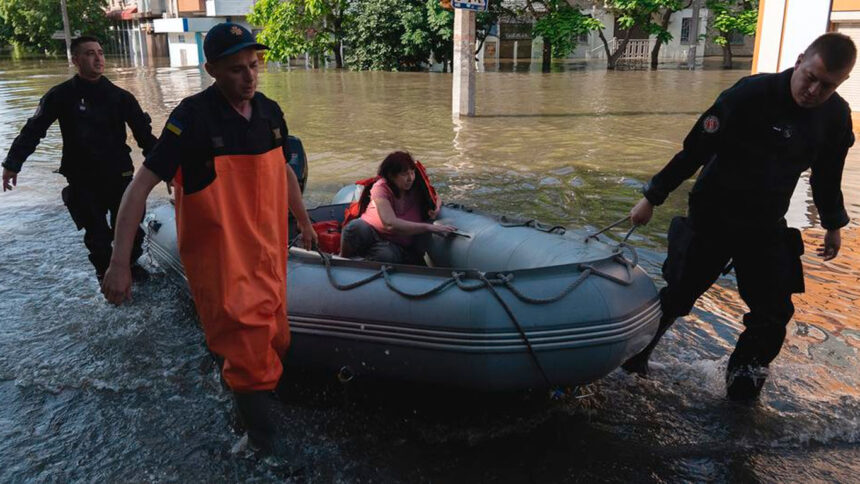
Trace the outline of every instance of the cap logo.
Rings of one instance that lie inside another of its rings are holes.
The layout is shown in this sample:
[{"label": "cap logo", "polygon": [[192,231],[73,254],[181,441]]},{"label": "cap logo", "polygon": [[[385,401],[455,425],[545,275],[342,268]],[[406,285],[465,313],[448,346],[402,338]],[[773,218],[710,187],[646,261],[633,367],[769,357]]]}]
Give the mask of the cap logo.
[{"label": "cap logo", "polygon": [[718,117],[714,115],[710,115],[704,119],[703,124],[703,128],[706,133],[711,134],[715,133],[719,130],[720,126],[720,122]]},{"label": "cap logo", "polygon": [[233,26],[230,30],[231,33],[236,36],[242,36],[243,34],[242,29],[237,26]]}]

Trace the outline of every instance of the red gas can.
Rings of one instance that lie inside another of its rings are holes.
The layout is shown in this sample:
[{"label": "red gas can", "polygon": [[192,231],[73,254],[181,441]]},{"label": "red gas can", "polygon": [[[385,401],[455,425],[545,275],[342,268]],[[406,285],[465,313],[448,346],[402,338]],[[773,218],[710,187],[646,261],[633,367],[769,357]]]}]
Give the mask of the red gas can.
[{"label": "red gas can", "polygon": [[313,230],[317,233],[319,242],[319,247],[321,251],[333,254],[338,254],[340,251],[340,245],[341,239],[340,224],[336,221],[328,221],[318,222],[313,224]]}]

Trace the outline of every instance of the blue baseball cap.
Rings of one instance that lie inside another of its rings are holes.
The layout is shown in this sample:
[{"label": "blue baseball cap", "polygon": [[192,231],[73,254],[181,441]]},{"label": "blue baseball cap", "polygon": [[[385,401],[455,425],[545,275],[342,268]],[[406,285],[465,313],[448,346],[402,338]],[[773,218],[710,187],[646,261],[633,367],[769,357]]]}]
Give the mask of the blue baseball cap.
[{"label": "blue baseball cap", "polygon": [[257,50],[266,50],[268,47],[257,42],[253,35],[249,30],[238,24],[228,22],[215,25],[207,32],[204,42],[203,49],[207,62],[212,62],[228,56],[247,48],[254,48]]}]

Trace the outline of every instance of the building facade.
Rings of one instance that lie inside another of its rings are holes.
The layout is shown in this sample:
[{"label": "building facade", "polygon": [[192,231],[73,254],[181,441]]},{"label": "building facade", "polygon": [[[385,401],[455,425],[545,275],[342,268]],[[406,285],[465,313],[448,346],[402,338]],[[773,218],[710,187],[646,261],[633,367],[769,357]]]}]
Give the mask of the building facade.
[{"label": "building facade", "polygon": [[[503,60],[531,61],[542,58],[543,43],[540,38],[531,39],[531,27],[535,20],[525,9],[525,3],[521,0],[507,0],[505,6],[525,13],[514,18],[502,18],[488,37],[478,58],[487,64]],[[704,7],[699,10],[698,40],[691,37],[694,10],[689,8],[674,13],[670,16],[668,29],[673,39],[660,47],[659,62],[686,62],[691,47],[696,44],[696,57],[699,63],[705,55],[722,56],[722,48],[713,42],[715,32],[710,29],[710,11]],[[574,60],[606,59],[605,47],[598,33],[593,31],[580,37],[575,50],[567,59]],[[613,15],[595,6],[583,11],[601,21],[605,27],[603,33],[612,51],[626,32],[619,29]],[[650,60],[650,53],[656,42],[656,38],[639,30],[633,30],[627,50],[640,61]],[[754,48],[754,38],[736,35],[731,41],[733,55],[752,56]],[[538,16],[542,13],[539,4],[535,4],[535,12]]]},{"label": "building facade", "polygon": [[216,24],[227,21],[241,24],[250,30],[251,26],[247,23],[246,18],[253,5],[253,0],[171,0],[176,2],[176,17],[159,19],[154,22],[154,29],[156,33],[165,34],[168,42],[170,65],[174,67],[202,65],[205,61],[203,50],[203,42],[207,31]]},{"label": "building facade", "polygon": [[110,0],[106,14],[111,23],[110,28],[110,36],[105,40],[107,51],[130,58],[135,64],[145,63],[155,58],[168,56],[168,44],[166,35],[156,33],[154,29],[154,20],[170,15],[173,0]]}]

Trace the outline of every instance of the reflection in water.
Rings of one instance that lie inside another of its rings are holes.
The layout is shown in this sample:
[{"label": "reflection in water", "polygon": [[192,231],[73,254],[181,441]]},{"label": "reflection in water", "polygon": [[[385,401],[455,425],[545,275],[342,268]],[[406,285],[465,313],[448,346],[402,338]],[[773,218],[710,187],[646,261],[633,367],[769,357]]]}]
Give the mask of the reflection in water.
[{"label": "reflection in water", "polygon": [[[548,402],[543,395],[484,397],[437,389],[343,387],[328,385],[331,375],[297,381],[284,415],[295,431],[288,437],[306,463],[305,476],[320,481],[387,480],[486,480],[741,481],[852,480],[857,473],[860,402],[860,324],[856,315],[860,298],[860,231],[855,223],[843,232],[842,255],[825,264],[813,254],[822,237],[807,181],[802,179],[793,200],[789,223],[804,229],[807,293],[796,298],[797,313],[760,405],[751,409],[725,403],[722,373],[745,309],[731,275],[720,280],[683,322],[676,323],[654,355],[658,367],[652,380],[641,380],[616,372],[596,384],[592,398]],[[222,481],[283,478],[286,472],[231,451],[238,438],[231,430],[229,395],[221,387],[186,297],[158,276],[135,290],[135,302],[119,310],[106,305],[98,292],[80,239],[58,198],[64,180],[54,173],[60,154],[60,131],[54,126],[22,171],[16,191],[0,195],[0,368],[0,481]],[[388,151],[407,148],[428,167],[444,198],[488,211],[572,226],[603,226],[623,216],[638,198],[638,187],[671,158],[696,117],[723,90],[744,73],[737,71],[608,72],[602,69],[577,69],[552,73],[489,72],[478,74],[477,118],[450,120],[450,74],[283,70],[272,68],[260,76],[260,89],[283,106],[291,132],[303,139],[312,166],[306,196],[311,205],[327,202],[340,186],[370,175]],[[0,151],[5,151],[45,91],[71,74],[64,63],[49,61],[5,61],[0,64]],[[159,131],[173,106],[212,82],[200,68],[115,66],[107,76],[136,95]],[[659,274],[669,219],[685,210],[687,183],[660,208],[651,224],[633,234],[648,272]],[[849,215],[860,220],[860,150],[850,153],[843,184]],[[158,187],[152,204],[167,203],[164,188]]]}]

